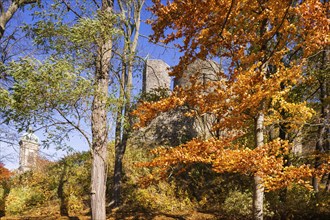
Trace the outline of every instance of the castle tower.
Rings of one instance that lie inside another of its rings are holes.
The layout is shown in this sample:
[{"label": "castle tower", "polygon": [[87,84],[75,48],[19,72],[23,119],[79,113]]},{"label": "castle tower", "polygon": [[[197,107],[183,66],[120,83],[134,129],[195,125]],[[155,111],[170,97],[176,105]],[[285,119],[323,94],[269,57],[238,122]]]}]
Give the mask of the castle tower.
[{"label": "castle tower", "polygon": [[147,93],[151,91],[153,89],[161,88],[165,88],[170,89],[171,78],[168,74],[168,70],[169,66],[168,64],[161,60],[156,60],[151,59],[146,61],[145,68],[143,74],[143,80],[142,91],[143,93]]},{"label": "castle tower", "polygon": [[198,81],[204,84],[210,81],[217,81],[221,79],[218,74],[221,72],[221,65],[211,60],[205,60],[197,59],[192,63],[188,65],[186,70],[183,73],[181,78],[175,78],[174,81],[174,87],[178,86],[181,87],[187,87],[191,86],[190,79],[190,78],[193,74],[196,78],[197,76]]},{"label": "castle tower", "polygon": [[35,167],[36,167],[37,157],[38,159],[39,145],[39,138],[34,134],[33,133],[32,128],[29,128],[27,132],[23,134],[20,141],[19,140],[20,150],[19,171],[23,173],[24,172],[28,171]]},{"label": "castle tower", "polygon": [[[189,64],[184,72],[180,78],[176,77],[174,80],[174,87],[179,86],[177,87],[187,88],[191,87],[190,77],[193,76],[197,78],[197,82],[203,84],[201,85],[206,85],[208,82],[221,81],[220,73],[222,72],[221,65],[216,62],[212,60],[206,60],[196,59],[195,61]],[[196,135],[200,137],[207,138],[212,136],[212,125],[215,123],[216,117],[210,113],[201,116],[197,116],[193,118],[194,122],[192,124],[190,129],[195,131]],[[211,88],[205,87],[203,92],[207,93],[213,90]]]}]

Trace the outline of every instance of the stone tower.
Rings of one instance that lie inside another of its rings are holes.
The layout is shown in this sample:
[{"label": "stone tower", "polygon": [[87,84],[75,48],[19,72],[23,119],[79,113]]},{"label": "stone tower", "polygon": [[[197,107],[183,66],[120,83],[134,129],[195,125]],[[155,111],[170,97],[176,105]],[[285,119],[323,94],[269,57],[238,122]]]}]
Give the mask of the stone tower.
[{"label": "stone tower", "polygon": [[186,70],[182,74],[181,78],[175,78],[174,81],[174,87],[178,86],[181,87],[187,87],[191,86],[190,82],[190,78],[193,74],[196,78],[197,76],[198,81],[204,84],[210,81],[218,81],[222,79],[219,76],[219,72],[221,72],[221,65],[211,60],[205,60],[197,59],[192,63],[188,65]]},{"label": "stone tower", "polygon": [[151,91],[153,89],[161,88],[165,88],[170,89],[171,78],[168,74],[168,69],[170,66],[163,61],[155,59],[151,59],[146,61],[145,68],[143,72],[143,80],[142,91],[143,93],[147,93]]},{"label": "stone tower", "polygon": [[32,128],[29,128],[27,132],[23,134],[20,141],[19,140],[20,150],[19,171],[23,173],[24,172],[28,171],[37,166],[36,165],[36,164],[39,153],[39,138],[34,134],[33,133]]}]

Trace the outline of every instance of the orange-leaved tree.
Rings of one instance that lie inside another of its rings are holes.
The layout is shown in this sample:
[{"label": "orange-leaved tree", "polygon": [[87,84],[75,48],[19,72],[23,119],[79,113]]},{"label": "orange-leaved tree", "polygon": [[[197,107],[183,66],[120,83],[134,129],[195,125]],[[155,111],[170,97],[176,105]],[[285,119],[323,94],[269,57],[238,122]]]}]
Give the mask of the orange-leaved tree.
[{"label": "orange-leaved tree", "polygon": [[5,181],[9,179],[11,175],[11,173],[5,166],[4,168],[4,164],[0,162],[0,183],[3,181]]},{"label": "orange-leaved tree", "polygon": [[[317,0],[300,1],[290,0],[279,1],[275,0],[219,0],[173,0],[165,5],[159,0],[153,0],[154,4],[150,10],[155,14],[157,20],[151,21],[154,32],[153,40],[167,43],[174,42],[184,54],[180,59],[179,64],[172,69],[172,75],[179,79],[187,66],[197,59],[207,60],[222,59],[230,63],[223,71],[216,72],[220,79],[202,83],[194,75],[190,79],[190,87],[177,88],[170,97],[156,102],[142,102],[134,113],[140,118],[139,126],[143,126],[162,112],[181,106],[189,106],[189,116],[210,114],[217,119],[212,126],[213,131],[222,131],[222,135],[218,135],[208,139],[198,138],[174,148],[161,148],[154,150],[158,155],[154,160],[144,165],[159,166],[164,171],[175,164],[189,164],[199,162],[211,164],[215,172],[236,172],[253,176],[254,184],[253,214],[255,219],[263,219],[263,207],[264,189],[275,189],[286,186],[293,182],[305,183],[304,178],[311,176],[313,171],[309,166],[295,166],[286,164],[284,156],[290,151],[291,144],[286,140],[265,136],[265,126],[272,124],[281,124],[285,119],[285,125],[288,130],[301,127],[313,114],[313,110],[307,107],[305,103],[291,103],[287,97],[292,88],[303,80],[302,77],[306,68],[306,59],[328,45],[329,20],[326,13],[330,3]],[[254,143],[242,141],[247,134],[254,136]]]},{"label": "orange-leaved tree", "polygon": [[10,187],[10,185],[9,180],[12,174],[11,173],[4,165],[1,161],[0,164],[0,201],[0,217],[5,215],[5,200],[9,193]]}]

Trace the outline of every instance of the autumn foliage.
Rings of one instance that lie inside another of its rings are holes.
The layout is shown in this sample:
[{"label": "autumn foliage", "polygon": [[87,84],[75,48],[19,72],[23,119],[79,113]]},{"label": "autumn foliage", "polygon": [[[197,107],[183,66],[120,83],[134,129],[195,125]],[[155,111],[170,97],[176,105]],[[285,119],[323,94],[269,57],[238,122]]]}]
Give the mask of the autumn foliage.
[{"label": "autumn foliage", "polygon": [[242,141],[248,136],[253,139],[257,132],[254,124],[260,115],[264,116],[262,124],[263,129],[268,126],[284,124],[288,132],[301,128],[315,113],[305,102],[295,102],[289,99],[289,94],[296,85],[303,82],[307,58],[329,45],[329,21],[327,14],[329,4],[318,0],[298,1],[255,0],[231,1],[215,1],[173,0],[165,5],[159,0],[154,0],[154,5],[150,10],[156,15],[156,19],[150,22],[155,33],[152,40],[167,43],[173,42],[184,53],[178,65],[172,69],[171,75],[180,78],[187,67],[197,59],[226,60],[229,65],[220,72],[215,73],[221,80],[201,82],[194,76],[190,77],[191,86],[186,88],[176,88],[170,97],[154,102],[142,102],[134,113],[140,120],[137,127],[146,125],[160,113],[186,105],[191,111],[186,114],[192,117],[208,115],[217,118],[212,126],[212,132],[221,131],[221,135],[206,139],[195,139],[175,148],[160,148],[155,150],[156,158],[152,161],[143,165],[161,167],[161,173],[175,164],[210,163],[214,171],[221,173],[230,172],[261,176],[267,189],[271,190],[287,186],[294,182],[306,185],[305,179],[311,176],[314,171],[311,166],[305,165],[300,166],[288,165],[285,159],[293,145],[286,140],[272,139],[267,136],[261,146]]},{"label": "autumn foliage", "polygon": [[8,180],[12,174],[11,173],[8,169],[4,167],[4,164],[0,162],[0,183],[3,181]]}]

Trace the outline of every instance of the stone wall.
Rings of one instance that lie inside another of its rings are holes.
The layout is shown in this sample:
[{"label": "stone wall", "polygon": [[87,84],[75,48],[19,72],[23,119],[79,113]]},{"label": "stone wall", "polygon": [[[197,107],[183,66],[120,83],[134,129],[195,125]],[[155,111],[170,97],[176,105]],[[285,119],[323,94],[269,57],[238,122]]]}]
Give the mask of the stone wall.
[{"label": "stone wall", "polygon": [[182,76],[182,77],[174,79],[174,87],[177,86],[182,87],[186,87],[190,86],[190,78],[193,74],[194,77],[198,77],[198,81],[204,83],[208,82],[209,81],[215,81],[220,80],[218,72],[219,73],[221,70],[221,66],[214,61],[208,60],[202,60],[198,59],[187,67]]},{"label": "stone wall", "polygon": [[168,74],[169,68],[170,66],[163,61],[161,60],[147,60],[145,66],[143,73],[143,80],[142,91],[143,93],[147,93],[151,91],[152,89],[163,88],[170,89],[171,79],[171,78]]}]

